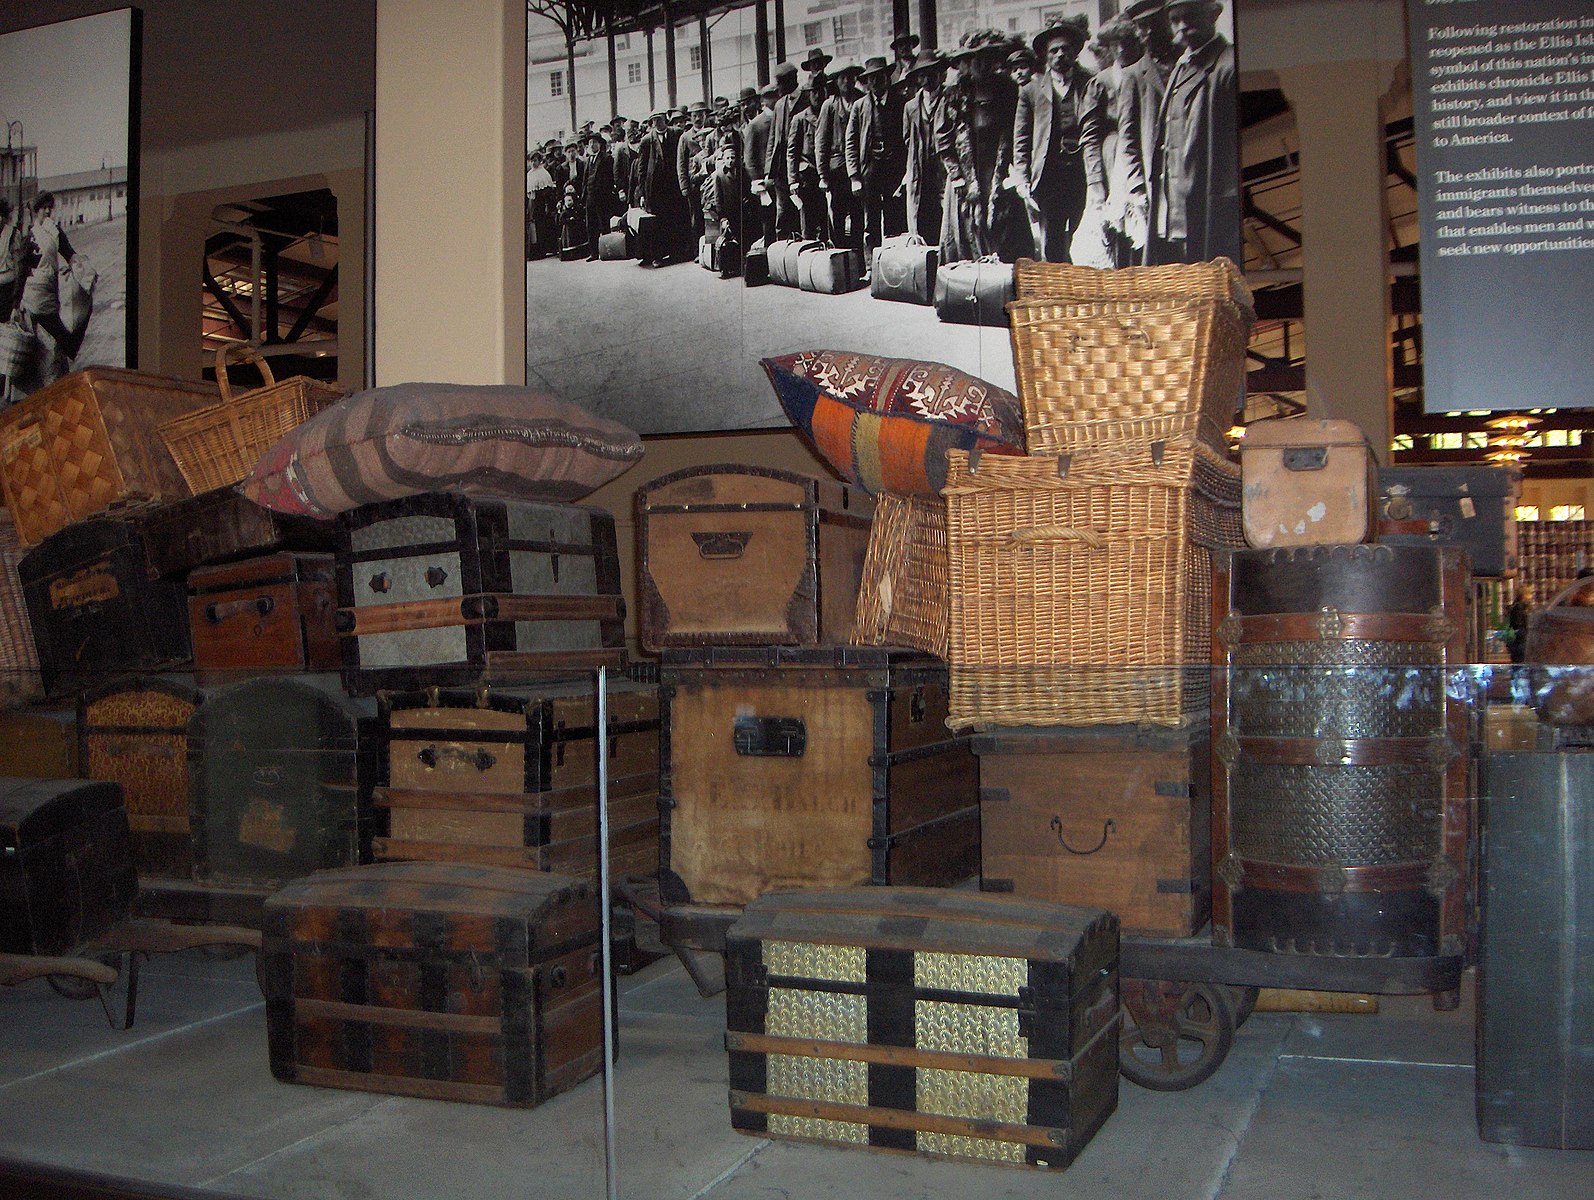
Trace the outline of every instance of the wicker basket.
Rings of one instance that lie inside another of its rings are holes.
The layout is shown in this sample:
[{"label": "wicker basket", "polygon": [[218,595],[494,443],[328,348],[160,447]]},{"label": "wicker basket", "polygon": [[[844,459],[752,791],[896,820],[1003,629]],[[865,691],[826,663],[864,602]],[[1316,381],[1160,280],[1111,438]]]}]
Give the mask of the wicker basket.
[{"label": "wicker basket", "polygon": [[1103,300],[1161,298],[1203,299],[1227,299],[1247,310],[1254,309],[1253,295],[1238,267],[1224,256],[1206,263],[1161,265],[1106,269],[1019,259],[1015,266],[1015,299],[1050,299]]},{"label": "wicker basket", "polygon": [[1244,395],[1245,351],[1251,323],[1247,311],[1227,299],[1163,299],[1127,300],[1028,300],[1009,304],[1015,365],[1030,454],[1056,454],[1106,442],[1202,442],[1221,448]]},{"label": "wicker basket", "polygon": [[1058,459],[983,457],[971,472],[967,454],[951,451],[947,486],[950,596],[951,727],[959,729],[1028,725],[1090,725],[1136,723],[1178,727],[1204,718],[1210,692],[1211,548],[1243,546],[1238,467],[1199,449],[1190,468],[1157,467],[1142,447],[1136,463],[1128,447],[1075,457],[1063,472]]},{"label": "wicker basket", "polygon": [[37,654],[18,570],[18,563],[23,555],[14,523],[8,511],[0,510],[0,707],[18,706],[43,696]]},{"label": "wicker basket", "polygon": [[[344,393],[329,384],[300,375],[278,383],[264,357],[245,346],[227,345],[217,350],[215,375],[223,402],[161,424],[158,431],[194,494],[234,485],[250,472],[263,453],[280,438],[341,397]],[[228,379],[228,357],[235,352],[246,361],[254,361],[266,382],[264,387],[233,396]]]},{"label": "wicker basket", "polygon": [[856,608],[852,644],[908,646],[945,658],[947,653],[949,612],[946,501],[936,499],[882,494],[875,496],[875,509]]}]

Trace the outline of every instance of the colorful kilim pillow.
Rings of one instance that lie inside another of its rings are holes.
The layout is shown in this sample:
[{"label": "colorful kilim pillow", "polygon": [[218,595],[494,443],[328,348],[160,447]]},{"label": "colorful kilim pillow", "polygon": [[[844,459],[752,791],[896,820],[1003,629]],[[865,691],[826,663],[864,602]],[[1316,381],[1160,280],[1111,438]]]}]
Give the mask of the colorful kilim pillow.
[{"label": "colorful kilim pillow", "polygon": [[871,492],[937,497],[946,480],[946,452],[953,449],[1020,455],[1025,451],[1020,403],[1011,393],[945,364],[821,349],[761,359],[788,417],[839,474]]}]

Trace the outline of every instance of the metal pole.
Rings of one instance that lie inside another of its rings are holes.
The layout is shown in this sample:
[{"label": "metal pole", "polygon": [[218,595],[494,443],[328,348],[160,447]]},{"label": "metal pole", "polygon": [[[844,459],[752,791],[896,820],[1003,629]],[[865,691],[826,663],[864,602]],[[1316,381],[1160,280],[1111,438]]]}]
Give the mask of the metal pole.
[{"label": "metal pole", "polygon": [[646,32],[648,105],[649,115],[657,109],[654,33],[651,27]]},{"label": "metal pole", "polygon": [[784,0],[774,0],[775,48],[775,59],[777,63],[785,60],[787,56],[785,32],[785,7]]},{"label": "metal pole", "polygon": [[618,114],[618,81],[616,57],[616,42],[611,23],[606,30],[606,36],[608,56],[608,78],[610,105],[609,114],[611,118]]},{"label": "metal pole", "polygon": [[712,84],[712,53],[709,26],[706,17],[700,15],[698,23],[700,43],[700,70],[703,102],[712,110],[713,103]]},{"label": "metal pole", "polygon": [[937,0],[919,0],[919,32],[921,40],[920,48],[927,51],[938,48],[937,27],[938,23]]},{"label": "metal pole", "polygon": [[910,0],[893,0],[893,38],[910,33]]},{"label": "metal pole", "polygon": [[668,106],[672,109],[678,106],[677,89],[677,76],[675,46],[675,32],[670,4],[665,0],[662,8],[665,26],[666,89]]},{"label": "metal pole", "polygon": [[768,0],[756,0],[755,9],[755,54],[758,86],[762,88],[770,82],[771,76],[770,54],[771,44],[769,23]]},{"label": "metal pole", "polygon": [[606,667],[597,667],[597,789],[599,852],[599,900],[601,908],[601,979],[604,1040],[603,1045],[603,1075],[606,1200],[618,1200],[617,1145],[614,1109],[615,1082],[613,1069],[616,1050],[616,1025],[615,998],[611,982],[613,978],[608,801]]}]

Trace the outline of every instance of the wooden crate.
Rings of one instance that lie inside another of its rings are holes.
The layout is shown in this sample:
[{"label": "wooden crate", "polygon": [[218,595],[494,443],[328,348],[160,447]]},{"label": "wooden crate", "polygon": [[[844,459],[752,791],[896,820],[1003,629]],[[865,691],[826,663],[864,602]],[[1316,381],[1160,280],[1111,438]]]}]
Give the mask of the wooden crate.
[{"label": "wooden crate", "polygon": [[1209,742],[1205,728],[1181,731],[1127,727],[1098,727],[1084,730],[1061,728],[1005,731],[973,739],[980,770],[982,888],[1048,901],[1105,908],[1118,914],[1125,933],[1183,937],[1197,932],[1211,914]]}]

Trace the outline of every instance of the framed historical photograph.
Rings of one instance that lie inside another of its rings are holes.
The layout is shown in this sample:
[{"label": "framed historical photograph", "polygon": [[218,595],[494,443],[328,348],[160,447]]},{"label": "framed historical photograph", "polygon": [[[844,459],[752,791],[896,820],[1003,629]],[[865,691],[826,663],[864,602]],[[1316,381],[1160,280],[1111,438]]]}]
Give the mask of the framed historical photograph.
[{"label": "framed historical photograph", "polygon": [[0,35],[0,119],[5,122],[0,168],[0,401],[12,404],[68,372],[95,365],[132,366],[134,359],[140,12],[125,8]]},{"label": "framed historical photograph", "polygon": [[569,0],[528,0],[527,379],[647,434],[778,428],[788,424],[758,360],[797,351],[831,349],[942,362],[1011,390],[1015,374],[1003,306],[1014,260],[1025,257],[1106,267],[1230,257],[1242,263],[1233,0],[958,0],[925,0],[904,29],[887,0],[745,0],[597,6]]}]

